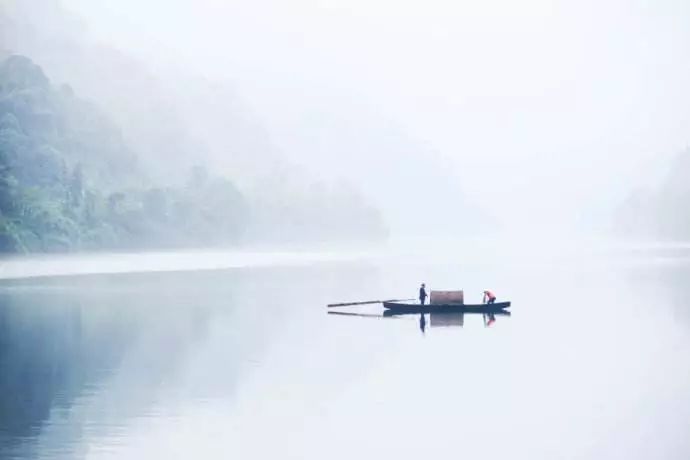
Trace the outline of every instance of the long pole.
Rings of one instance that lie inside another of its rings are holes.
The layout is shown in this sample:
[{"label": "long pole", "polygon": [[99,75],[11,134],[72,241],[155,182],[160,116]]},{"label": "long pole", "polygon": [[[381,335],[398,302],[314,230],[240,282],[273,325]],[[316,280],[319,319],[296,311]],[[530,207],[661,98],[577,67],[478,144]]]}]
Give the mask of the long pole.
[{"label": "long pole", "polygon": [[387,302],[393,302],[412,301],[416,299],[390,299],[388,300],[378,300],[360,301],[354,302],[340,303],[328,304],[327,307],[330,308],[349,306],[371,304]]}]

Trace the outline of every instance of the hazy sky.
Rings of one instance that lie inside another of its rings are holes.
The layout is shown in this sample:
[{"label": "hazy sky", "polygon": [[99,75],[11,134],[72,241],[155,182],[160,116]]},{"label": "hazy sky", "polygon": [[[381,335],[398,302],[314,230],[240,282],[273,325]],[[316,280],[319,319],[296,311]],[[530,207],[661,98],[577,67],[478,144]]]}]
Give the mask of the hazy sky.
[{"label": "hazy sky", "polygon": [[[308,143],[309,132],[295,134],[296,128],[321,111],[344,112],[356,117],[351,101],[358,100],[403,127],[410,136],[449,158],[470,198],[506,219],[570,222],[576,215],[609,209],[633,183],[663,169],[665,160],[690,144],[690,3],[680,0],[618,1],[516,1],[294,0],[223,1],[219,0],[64,0],[64,4],[84,17],[94,35],[160,65],[184,65],[213,78],[229,78],[262,115],[279,145],[300,136]],[[315,154],[312,167],[327,169]],[[392,158],[396,152],[379,152]]]}]

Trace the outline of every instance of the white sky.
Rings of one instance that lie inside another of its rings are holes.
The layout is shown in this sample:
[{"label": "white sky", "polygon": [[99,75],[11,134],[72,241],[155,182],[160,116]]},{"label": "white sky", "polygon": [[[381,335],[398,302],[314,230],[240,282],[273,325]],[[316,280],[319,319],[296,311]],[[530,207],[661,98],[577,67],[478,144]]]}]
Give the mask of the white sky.
[{"label": "white sky", "polygon": [[[663,168],[664,160],[690,144],[690,3],[680,0],[618,1],[522,1],[292,0],[225,1],[217,0],[62,0],[66,6],[85,17],[94,34],[154,63],[187,66],[213,78],[230,78],[265,119],[278,143],[305,120],[322,110],[340,111],[354,96],[401,125],[412,136],[449,157],[471,198],[504,218],[569,222],[574,215],[608,210],[632,184]],[[328,169],[328,161],[316,155],[308,159],[315,169]]]}]

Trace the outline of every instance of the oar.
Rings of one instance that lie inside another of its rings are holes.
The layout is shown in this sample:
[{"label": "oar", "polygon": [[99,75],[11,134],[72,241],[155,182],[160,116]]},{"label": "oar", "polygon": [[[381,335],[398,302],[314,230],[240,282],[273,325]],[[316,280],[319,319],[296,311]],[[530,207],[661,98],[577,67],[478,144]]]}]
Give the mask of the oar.
[{"label": "oar", "polygon": [[387,316],[384,314],[375,314],[357,313],[353,312],[331,311],[326,312],[328,315],[351,316],[359,317],[376,318],[383,318],[387,319],[391,318],[396,319],[401,319],[397,316]]},{"label": "oar", "polygon": [[411,301],[416,299],[392,299],[388,300],[377,300],[363,301],[344,303],[340,303],[328,304],[327,307],[329,308],[349,306],[371,304],[387,302],[394,302]]},{"label": "oar", "polygon": [[373,314],[357,313],[351,312],[333,311],[329,311],[328,314],[331,315],[353,316],[362,317],[383,318],[384,318],[384,316],[380,314]]}]

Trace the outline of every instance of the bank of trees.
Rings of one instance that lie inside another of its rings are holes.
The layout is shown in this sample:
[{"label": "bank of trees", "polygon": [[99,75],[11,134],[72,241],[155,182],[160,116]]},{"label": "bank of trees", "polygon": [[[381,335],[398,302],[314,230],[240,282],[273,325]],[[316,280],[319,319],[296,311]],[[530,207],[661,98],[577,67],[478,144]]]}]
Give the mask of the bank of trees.
[{"label": "bank of trees", "polygon": [[0,64],[0,250],[7,252],[20,251],[62,251],[80,249],[177,246],[232,242],[238,238],[246,208],[244,197],[229,180],[208,175],[202,167],[193,168],[185,185],[160,187],[149,183],[138,165],[137,156],[129,150],[118,128],[93,105],[78,98],[68,86],[54,87],[39,67],[25,56],[10,56]]},{"label": "bank of trees", "polygon": [[93,104],[82,99],[67,85],[55,87],[39,66],[26,57],[13,55],[0,62],[0,252],[28,251],[32,252],[130,248],[154,248],[235,244],[280,234],[305,240],[342,236],[360,238],[379,237],[385,233],[378,213],[353,193],[336,189],[323,190],[291,197],[268,182],[260,196],[248,196],[237,188],[231,179],[210,174],[202,165],[190,169],[185,183],[169,184],[153,183],[116,125]]}]

